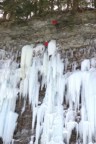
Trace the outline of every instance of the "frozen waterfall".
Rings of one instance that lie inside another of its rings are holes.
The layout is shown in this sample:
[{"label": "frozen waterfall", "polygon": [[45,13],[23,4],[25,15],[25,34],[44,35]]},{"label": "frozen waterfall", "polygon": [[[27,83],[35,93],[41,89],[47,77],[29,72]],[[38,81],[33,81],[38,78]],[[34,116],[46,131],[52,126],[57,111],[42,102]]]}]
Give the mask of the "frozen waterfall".
[{"label": "frozen waterfall", "polygon": [[[24,103],[21,112],[22,115],[25,110],[27,98],[29,100],[29,104],[32,110],[32,134],[29,144],[67,144],[71,143],[71,136],[75,134],[75,139],[74,143],[82,144],[87,144],[96,143],[96,87],[95,89],[96,81],[96,58],[89,59],[85,59],[81,64],[81,70],[75,70],[69,73],[65,73],[66,65],[58,52],[58,48],[54,39],[49,42],[47,49],[43,44],[38,44],[37,46],[33,45],[27,45],[22,48],[21,57],[21,61],[20,68],[18,68],[18,64],[11,58],[4,59],[5,54],[0,50],[0,55],[2,55],[2,59],[0,61],[0,138],[2,138],[4,144],[9,144],[14,143],[15,140],[13,136],[18,122],[18,113],[15,112],[16,106],[16,102],[19,97],[23,99]],[[44,90],[44,96],[39,93]],[[42,97],[42,103],[40,100],[41,95]],[[35,138],[35,142],[34,140],[33,136]]]},{"label": "frozen waterfall", "polygon": [[4,140],[2,141],[6,144],[9,144],[12,140],[15,128],[16,128],[17,121],[18,115],[15,111],[17,95],[19,93],[19,89],[18,89],[17,85],[20,80],[19,76],[19,72],[17,68],[18,66],[14,61],[13,63],[11,59],[5,60],[2,59],[0,62],[0,137]]}]

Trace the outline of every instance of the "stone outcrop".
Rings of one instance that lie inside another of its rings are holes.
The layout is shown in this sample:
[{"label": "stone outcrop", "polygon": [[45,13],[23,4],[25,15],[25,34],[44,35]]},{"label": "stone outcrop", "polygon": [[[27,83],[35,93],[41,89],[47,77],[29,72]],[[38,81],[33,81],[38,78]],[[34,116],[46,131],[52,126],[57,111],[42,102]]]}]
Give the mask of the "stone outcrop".
[{"label": "stone outcrop", "polygon": [[[40,42],[43,43],[52,39],[56,39],[58,44],[59,44],[59,50],[61,53],[61,55],[65,60],[68,59],[69,63],[68,67],[73,67],[70,65],[74,65],[71,63],[78,63],[78,64],[85,58],[90,58],[94,56],[95,56],[96,48],[96,24],[92,23],[87,23],[76,25],[73,28],[71,25],[71,28],[67,26],[63,25],[63,21],[58,27],[56,27],[53,25],[51,25],[51,20],[35,20],[30,22],[25,26],[16,26],[8,28],[0,28],[0,49],[3,49],[10,52],[15,53],[15,55],[19,60],[21,53],[21,49],[24,45],[29,44],[35,43],[35,44]],[[16,54],[17,52],[17,56]]]}]

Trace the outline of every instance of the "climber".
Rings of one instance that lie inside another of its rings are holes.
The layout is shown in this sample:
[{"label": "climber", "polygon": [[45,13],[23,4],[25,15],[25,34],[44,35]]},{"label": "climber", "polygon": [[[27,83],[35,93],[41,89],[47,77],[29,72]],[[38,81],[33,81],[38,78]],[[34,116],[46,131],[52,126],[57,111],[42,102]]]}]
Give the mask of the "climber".
[{"label": "climber", "polygon": [[53,20],[51,21],[52,25],[57,25],[58,23],[58,21],[57,20]]},{"label": "climber", "polygon": [[57,28],[55,29],[58,29],[59,24],[57,20],[52,20],[51,23],[53,25]]},{"label": "climber", "polygon": [[48,46],[48,41],[45,41],[44,44],[45,48],[49,47]]}]

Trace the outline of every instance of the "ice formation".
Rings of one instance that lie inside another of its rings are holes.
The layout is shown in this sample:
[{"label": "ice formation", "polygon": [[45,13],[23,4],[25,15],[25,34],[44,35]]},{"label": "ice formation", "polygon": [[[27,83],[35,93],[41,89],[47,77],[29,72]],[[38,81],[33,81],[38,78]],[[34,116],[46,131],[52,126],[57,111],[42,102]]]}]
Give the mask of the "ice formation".
[{"label": "ice formation", "polygon": [[12,60],[1,60],[2,62],[0,70],[0,137],[4,140],[2,141],[6,144],[9,144],[12,140],[15,128],[16,128],[17,121],[18,115],[15,111],[17,95],[19,91],[18,87],[17,86],[17,85],[20,80],[18,71],[17,66],[17,64],[13,62],[12,64]]},{"label": "ice formation", "polygon": [[90,68],[90,60],[88,59],[84,59],[86,60],[82,61],[81,66],[81,71],[86,71],[84,70],[88,71]]},{"label": "ice formation", "polygon": [[57,46],[56,48],[56,40],[51,40],[48,45],[48,55],[51,56],[55,54]]},{"label": "ice formation", "polygon": [[[4,144],[14,143],[13,134],[17,124],[18,113],[15,112],[16,105],[16,101],[18,98],[18,94],[23,97],[24,101],[23,108],[22,106],[21,115],[25,111],[26,101],[28,97],[28,99],[32,109],[32,135],[30,139],[30,144],[69,144],[74,130],[75,134],[75,143],[91,144],[96,142],[96,87],[95,89],[96,81],[96,58],[89,59],[85,59],[81,64],[81,70],[75,70],[74,68],[72,72],[66,73],[67,66],[61,58],[59,53],[57,51],[56,42],[55,40],[51,40],[48,45],[48,50],[42,44],[38,44],[35,48],[31,45],[24,46],[22,49],[21,58],[21,67],[22,68],[18,69],[18,64],[10,59],[11,60],[0,60],[0,120],[0,136],[3,140]],[[42,102],[40,100],[40,91],[45,90]],[[18,88],[18,83],[20,83],[20,88]],[[35,136],[35,141],[33,140]],[[22,78],[22,80],[19,79]]]},{"label": "ice formation", "polygon": [[90,62],[91,66],[91,68],[96,68],[96,58],[91,58]]},{"label": "ice formation", "polygon": [[35,48],[34,46],[33,52],[34,56],[37,56],[44,53],[45,49],[45,46],[42,44],[37,44]]},{"label": "ice formation", "polygon": [[21,59],[21,78],[25,79],[23,78],[25,78],[26,70],[30,68],[28,67],[30,67],[32,63],[33,49],[33,45],[26,45],[22,48]]}]

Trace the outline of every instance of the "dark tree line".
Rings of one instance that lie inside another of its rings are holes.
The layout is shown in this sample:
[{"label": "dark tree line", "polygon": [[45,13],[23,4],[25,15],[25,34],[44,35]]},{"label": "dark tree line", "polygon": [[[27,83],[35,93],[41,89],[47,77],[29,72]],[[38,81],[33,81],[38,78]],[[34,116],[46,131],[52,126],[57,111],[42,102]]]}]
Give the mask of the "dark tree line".
[{"label": "dark tree line", "polygon": [[88,5],[91,5],[93,8],[94,10],[96,7],[96,0],[90,0],[90,2],[86,0],[4,0],[0,2],[0,10],[2,10],[3,14],[3,19],[12,19],[10,20],[19,19],[26,19],[30,18],[34,15],[39,15],[41,16],[47,13],[52,13],[56,11],[73,11],[71,12],[75,13],[79,10],[77,9],[81,9],[81,10],[88,7]]}]

